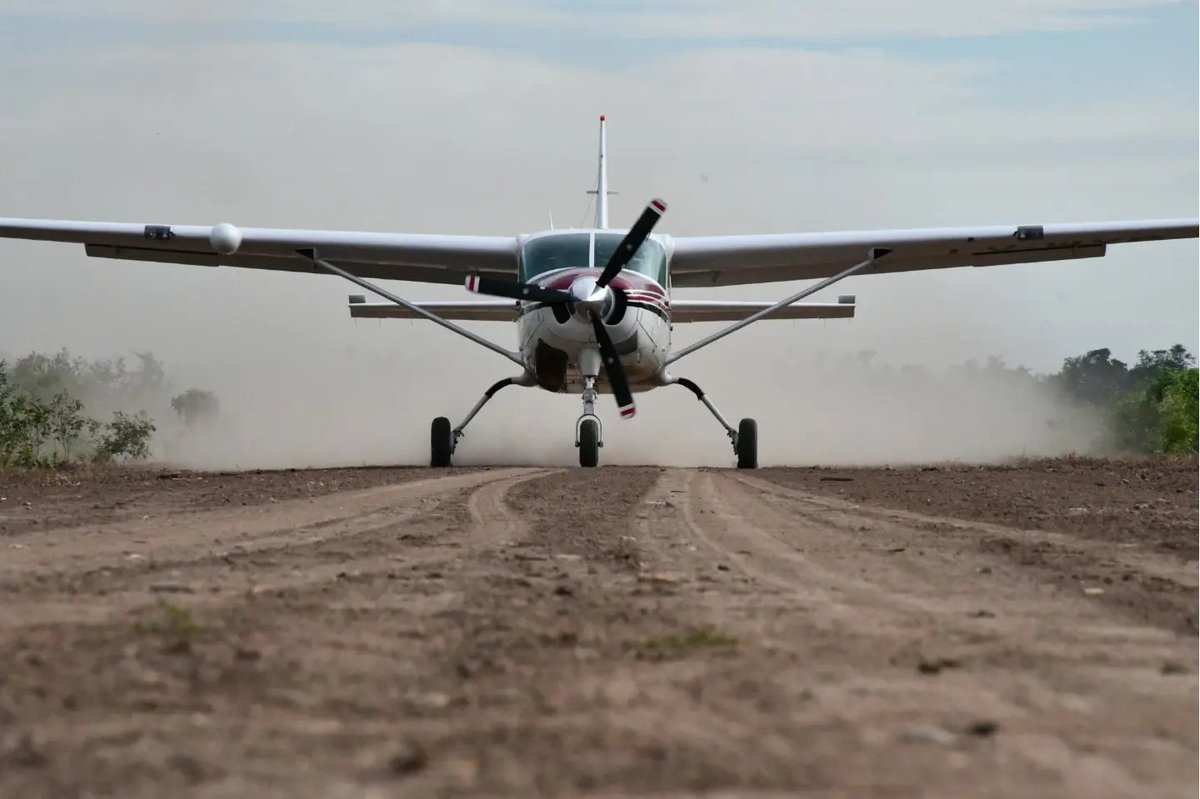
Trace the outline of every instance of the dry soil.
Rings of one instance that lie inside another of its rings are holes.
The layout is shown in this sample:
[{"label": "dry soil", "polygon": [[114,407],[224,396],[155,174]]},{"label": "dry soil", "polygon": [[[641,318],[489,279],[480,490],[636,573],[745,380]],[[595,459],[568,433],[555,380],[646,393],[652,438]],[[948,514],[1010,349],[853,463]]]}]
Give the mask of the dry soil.
[{"label": "dry soil", "polygon": [[1058,461],[985,468],[725,471],[651,468],[370,469],[215,474],[126,470],[0,476],[0,795],[14,797],[632,795],[963,797],[1195,797],[1197,790],[1197,471],[1193,461]]}]

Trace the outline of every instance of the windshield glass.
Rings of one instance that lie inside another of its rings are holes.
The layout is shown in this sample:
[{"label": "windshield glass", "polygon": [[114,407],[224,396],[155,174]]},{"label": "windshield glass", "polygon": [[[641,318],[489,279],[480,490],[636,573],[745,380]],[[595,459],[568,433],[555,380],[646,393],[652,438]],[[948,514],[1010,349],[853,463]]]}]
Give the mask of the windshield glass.
[{"label": "windshield glass", "polygon": [[[595,258],[589,258],[592,235],[589,231],[544,235],[526,242],[522,249],[520,281],[527,282],[545,273],[568,268],[586,268],[590,266],[601,268],[606,264],[626,234],[618,232],[595,232]],[[663,245],[652,239],[647,239],[641,245],[625,268],[650,278],[662,286],[666,286],[666,255]]]},{"label": "windshield glass", "polygon": [[[662,245],[653,239],[646,239],[634,254],[625,269],[636,272],[650,278],[663,287],[666,283],[666,262],[665,251]],[[624,237],[625,233],[595,233],[595,265],[600,268],[607,263]]]},{"label": "windshield glass", "polygon": [[539,275],[552,271],[567,268],[585,268],[589,266],[590,233],[570,233],[572,234],[549,235],[533,239],[525,244],[522,251],[521,270],[521,281],[526,282]]}]

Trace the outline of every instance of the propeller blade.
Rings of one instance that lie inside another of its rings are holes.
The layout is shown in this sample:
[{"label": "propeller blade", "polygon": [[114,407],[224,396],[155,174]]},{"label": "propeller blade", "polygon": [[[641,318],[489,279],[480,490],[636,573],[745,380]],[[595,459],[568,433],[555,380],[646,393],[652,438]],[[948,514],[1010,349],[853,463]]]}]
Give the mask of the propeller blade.
[{"label": "propeller blade", "polygon": [[636,411],[634,400],[625,374],[619,359],[615,346],[602,321],[599,317],[592,315],[591,319],[606,372],[618,405],[619,412],[622,418],[632,418]]},{"label": "propeller blade", "polygon": [[548,303],[564,303],[572,301],[572,296],[568,293],[552,289],[545,289],[532,284],[527,284],[482,277],[474,273],[467,275],[466,288],[474,293],[510,298],[518,300],[537,301]]},{"label": "propeller blade", "polygon": [[597,282],[597,288],[603,288],[613,279],[630,260],[634,254],[651,232],[665,211],[667,205],[661,200],[655,199],[651,201],[614,252]]}]

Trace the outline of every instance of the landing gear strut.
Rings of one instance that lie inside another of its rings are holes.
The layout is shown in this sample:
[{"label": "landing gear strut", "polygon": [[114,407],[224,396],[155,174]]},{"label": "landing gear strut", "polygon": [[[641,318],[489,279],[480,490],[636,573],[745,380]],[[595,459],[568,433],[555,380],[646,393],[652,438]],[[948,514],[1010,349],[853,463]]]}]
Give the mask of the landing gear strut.
[{"label": "landing gear strut", "polygon": [[599,465],[599,448],[603,447],[602,422],[595,413],[595,403],[598,397],[595,384],[601,363],[600,353],[595,350],[584,350],[580,355],[579,362],[581,371],[584,376],[585,385],[582,393],[583,411],[576,424],[576,446],[579,450],[579,462],[581,467],[592,468]]},{"label": "landing gear strut", "polygon": [[757,422],[751,418],[741,419],[737,429],[733,428],[696,383],[686,378],[676,378],[664,375],[660,377],[665,385],[681,385],[693,393],[705,406],[725,429],[733,447],[739,469],[756,469],[758,464],[757,453]]},{"label": "landing gear strut", "polygon": [[527,387],[534,385],[536,381],[532,374],[526,373],[518,377],[500,380],[487,389],[484,394],[459,425],[452,429],[448,417],[438,417],[433,420],[431,427],[431,466],[437,468],[450,467],[452,454],[456,450],[459,439],[463,437],[466,426],[492,397],[503,388],[512,385]]}]

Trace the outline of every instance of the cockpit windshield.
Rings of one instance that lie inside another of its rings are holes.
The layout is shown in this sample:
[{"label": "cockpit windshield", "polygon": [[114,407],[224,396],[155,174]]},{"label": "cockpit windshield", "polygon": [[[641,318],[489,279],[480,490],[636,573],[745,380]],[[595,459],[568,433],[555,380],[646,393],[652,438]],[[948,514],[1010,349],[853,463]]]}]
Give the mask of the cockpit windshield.
[{"label": "cockpit windshield", "polygon": [[521,280],[526,283],[537,276],[549,272],[569,268],[587,268],[590,264],[591,233],[583,232],[542,236],[528,241],[523,245],[521,264]]},{"label": "cockpit windshield", "polygon": [[[572,232],[544,235],[527,241],[522,248],[521,269],[521,281],[526,282],[545,273],[570,268],[604,267],[624,237],[623,233],[611,232]],[[646,276],[663,286],[666,282],[666,255],[663,246],[657,241],[648,238],[639,248],[625,268]],[[594,258],[590,257],[593,240],[595,249]]]},{"label": "cockpit windshield", "polygon": [[[636,272],[650,278],[660,285],[666,286],[666,262],[665,251],[662,245],[652,239],[646,239],[634,254],[625,269]],[[597,232],[595,236],[595,264],[601,267],[607,263],[626,234]]]}]

